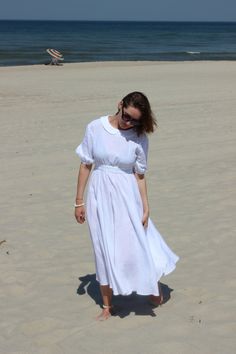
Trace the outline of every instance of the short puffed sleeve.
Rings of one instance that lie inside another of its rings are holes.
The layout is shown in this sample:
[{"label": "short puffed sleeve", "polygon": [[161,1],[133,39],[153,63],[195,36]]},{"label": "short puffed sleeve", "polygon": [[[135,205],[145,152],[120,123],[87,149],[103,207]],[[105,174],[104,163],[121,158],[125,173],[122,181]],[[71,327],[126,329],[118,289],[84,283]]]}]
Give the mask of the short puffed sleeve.
[{"label": "short puffed sleeve", "polygon": [[88,124],[86,128],[85,133],[83,140],[79,146],[77,147],[75,151],[78,156],[79,154],[80,160],[81,158],[81,163],[86,164],[92,164],[94,163],[93,152],[93,135],[92,130],[90,124]]},{"label": "short puffed sleeve", "polygon": [[148,151],[149,143],[148,138],[146,134],[142,134],[144,135],[140,136],[138,142],[137,140],[136,155],[136,159],[134,167],[134,171],[139,174],[143,174],[146,172],[147,168],[147,163]]}]

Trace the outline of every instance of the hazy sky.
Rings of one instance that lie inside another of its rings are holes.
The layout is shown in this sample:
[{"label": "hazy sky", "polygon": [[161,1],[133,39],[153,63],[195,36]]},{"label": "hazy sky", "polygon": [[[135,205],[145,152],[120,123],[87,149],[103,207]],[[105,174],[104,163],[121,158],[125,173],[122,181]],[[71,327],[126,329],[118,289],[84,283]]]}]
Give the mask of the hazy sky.
[{"label": "hazy sky", "polygon": [[154,20],[195,21],[236,21],[236,0],[144,0],[146,1],[137,0],[72,0],[0,0],[0,19],[31,19],[74,20]]}]

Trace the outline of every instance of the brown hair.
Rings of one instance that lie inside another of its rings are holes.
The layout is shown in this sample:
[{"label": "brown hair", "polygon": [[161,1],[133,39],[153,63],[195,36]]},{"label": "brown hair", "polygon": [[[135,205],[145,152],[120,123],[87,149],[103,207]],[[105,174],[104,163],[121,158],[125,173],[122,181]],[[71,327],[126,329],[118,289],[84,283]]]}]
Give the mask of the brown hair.
[{"label": "brown hair", "polygon": [[155,127],[158,127],[157,122],[151,109],[151,107],[148,99],[145,94],[141,93],[143,92],[134,91],[125,96],[122,100],[123,104],[123,107],[128,108],[126,107],[131,106],[138,109],[141,113],[141,120],[142,124],[134,127],[133,129],[136,131],[138,136],[145,132],[150,133],[154,132]]}]

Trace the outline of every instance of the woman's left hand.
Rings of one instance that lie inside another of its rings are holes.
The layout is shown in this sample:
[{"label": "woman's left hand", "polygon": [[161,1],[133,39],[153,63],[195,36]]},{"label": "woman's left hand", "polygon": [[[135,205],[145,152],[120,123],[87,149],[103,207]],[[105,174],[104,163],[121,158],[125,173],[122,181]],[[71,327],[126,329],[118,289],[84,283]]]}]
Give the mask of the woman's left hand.
[{"label": "woman's left hand", "polygon": [[143,226],[146,228],[148,225],[149,211],[144,211],[142,221]]}]

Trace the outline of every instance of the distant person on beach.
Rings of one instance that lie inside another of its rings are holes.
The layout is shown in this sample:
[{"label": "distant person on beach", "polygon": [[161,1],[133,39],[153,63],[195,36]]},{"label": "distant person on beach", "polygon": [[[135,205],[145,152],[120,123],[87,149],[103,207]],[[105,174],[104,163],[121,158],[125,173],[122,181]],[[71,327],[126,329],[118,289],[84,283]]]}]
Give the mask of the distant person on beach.
[{"label": "distant person on beach", "polygon": [[[149,208],[145,175],[147,169],[148,139],[147,134],[152,133],[157,124],[152,112],[148,98],[142,92],[132,92],[125,96],[118,104],[118,110],[115,114],[103,116],[90,122],[87,126],[83,140],[76,150],[81,160],[78,179],[75,207],[75,217],[78,223],[82,224],[87,219],[94,251],[96,271],[96,279],[99,283],[103,304],[102,312],[97,316],[97,320],[106,320],[113,314],[112,295],[128,295],[134,292],[141,295],[149,295],[149,301],[152,305],[157,306],[163,303],[163,295],[159,281],[161,277],[168,274],[174,270],[179,257],[169,248],[149,217]],[[90,177],[85,205],[84,192],[93,164],[94,168]]]}]

